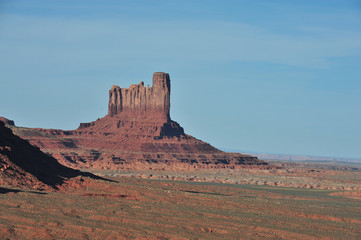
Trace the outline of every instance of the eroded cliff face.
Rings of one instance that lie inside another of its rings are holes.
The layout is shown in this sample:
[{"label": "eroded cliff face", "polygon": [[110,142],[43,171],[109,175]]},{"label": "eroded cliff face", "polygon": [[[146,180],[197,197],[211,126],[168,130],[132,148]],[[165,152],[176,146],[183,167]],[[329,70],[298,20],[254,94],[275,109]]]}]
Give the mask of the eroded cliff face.
[{"label": "eroded cliff face", "polygon": [[10,129],[6,127],[4,123],[0,120],[0,186],[4,186],[9,185],[13,186],[30,188],[52,190],[56,189],[68,179],[79,176],[93,176],[93,175],[85,173],[63,166],[55,159],[49,156],[43,152],[37,147],[32,146],[29,142],[14,135]]},{"label": "eroded cliff face", "polygon": [[113,85],[109,93],[108,115],[101,119],[90,123],[81,123],[78,130],[88,130],[93,129],[97,132],[106,130],[108,135],[116,135],[123,139],[131,136],[139,138],[148,138],[157,139],[165,137],[176,137],[185,136],[183,128],[176,122],[171,120],[170,115],[170,78],[168,73],[158,72],[153,74],[153,87],[145,87],[143,82],[131,85],[129,88],[120,88],[119,86]]},{"label": "eroded cliff face", "polygon": [[153,73],[153,87],[145,87],[143,82],[131,85],[129,88],[121,88],[118,86],[114,85],[109,92],[108,116],[112,117],[119,114],[129,116],[146,115],[149,117],[164,119],[169,122],[170,118],[169,114],[170,110],[170,79],[169,74],[160,72]]}]

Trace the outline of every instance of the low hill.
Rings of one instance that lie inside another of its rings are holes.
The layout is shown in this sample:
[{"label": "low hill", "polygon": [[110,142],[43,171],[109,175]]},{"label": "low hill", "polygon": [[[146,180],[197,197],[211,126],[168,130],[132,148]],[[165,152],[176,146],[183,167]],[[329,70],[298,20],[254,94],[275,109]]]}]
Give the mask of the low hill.
[{"label": "low hill", "polygon": [[13,134],[11,130],[6,127],[4,123],[0,120],[0,186],[12,186],[29,188],[43,190],[49,190],[56,189],[69,178],[80,176],[94,176],[88,173],[84,173],[80,171],[69,168],[62,165],[54,158],[44,153],[38,148],[32,145],[27,141]]}]

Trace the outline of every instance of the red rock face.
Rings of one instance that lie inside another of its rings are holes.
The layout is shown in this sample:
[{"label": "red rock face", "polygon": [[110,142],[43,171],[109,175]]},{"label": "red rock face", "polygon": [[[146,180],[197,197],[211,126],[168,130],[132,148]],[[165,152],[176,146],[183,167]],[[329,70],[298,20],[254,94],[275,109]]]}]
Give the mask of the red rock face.
[{"label": "red rock face", "polygon": [[152,138],[173,137],[185,136],[183,128],[177,123],[171,120],[170,115],[170,78],[168,73],[157,72],[153,74],[153,87],[144,87],[144,82],[132,85],[128,88],[120,88],[119,86],[113,85],[109,93],[108,115],[101,119],[90,123],[81,123],[78,130],[80,130],[91,127],[95,131],[100,132],[108,128],[108,135],[116,135],[120,138],[126,138],[129,136],[148,137]]},{"label": "red rock face", "polygon": [[19,137],[14,135],[10,129],[6,127],[4,123],[0,120],[0,185],[4,186],[8,185],[20,187],[26,187],[30,188],[51,190],[62,184],[66,179],[83,175],[91,176],[91,174],[81,173],[80,171],[69,168],[62,165],[55,159],[40,151],[39,148],[32,146],[28,141],[24,140]]},{"label": "red rock face", "polygon": [[114,116],[119,114],[125,116],[136,116],[147,115],[147,118],[163,119],[168,120],[170,119],[169,113],[170,109],[170,79],[169,74],[157,72],[153,74],[153,87],[144,87],[144,82],[132,85],[128,88],[122,89],[118,86],[114,85],[109,92],[109,97],[108,116]]},{"label": "red rock face", "polygon": [[168,73],[153,73],[153,87],[144,87],[143,83],[132,85],[126,90],[114,85],[109,92],[109,98],[108,115],[93,122],[87,123],[81,123],[77,130],[69,131],[46,129],[37,129],[13,128],[14,133],[29,140],[34,145],[51,154],[63,164],[77,168],[112,169],[121,169],[128,168],[132,169],[159,166],[207,167],[235,167],[247,164],[262,165],[266,163],[248,155],[224,153],[208,144],[186,134],[181,126],[170,118],[170,78]]}]

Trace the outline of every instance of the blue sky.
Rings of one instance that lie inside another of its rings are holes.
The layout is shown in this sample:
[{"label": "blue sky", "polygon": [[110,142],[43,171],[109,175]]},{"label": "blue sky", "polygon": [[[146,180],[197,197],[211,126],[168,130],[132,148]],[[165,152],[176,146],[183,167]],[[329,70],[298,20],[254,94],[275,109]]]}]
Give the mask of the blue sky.
[{"label": "blue sky", "polygon": [[80,122],[89,122],[105,115],[107,111],[108,91],[113,84],[125,87],[141,81],[151,85],[152,72],[161,71],[170,73],[172,82],[171,105],[171,117],[185,128],[186,132],[219,148],[237,149],[242,151],[361,158],[361,0],[305,0],[283,1],[279,0],[171,1],[130,1],[93,1],[89,0],[37,1],[0,0],[0,115],[14,120],[18,126],[68,129],[76,129]]}]

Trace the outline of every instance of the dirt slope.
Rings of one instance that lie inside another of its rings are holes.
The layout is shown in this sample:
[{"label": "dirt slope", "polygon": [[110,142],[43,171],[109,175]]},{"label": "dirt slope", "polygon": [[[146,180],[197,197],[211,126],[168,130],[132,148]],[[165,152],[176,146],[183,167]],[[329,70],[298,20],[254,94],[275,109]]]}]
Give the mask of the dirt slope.
[{"label": "dirt slope", "polygon": [[29,142],[14,135],[10,129],[6,127],[4,123],[0,120],[0,186],[6,186],[10,185],[13,186],[49,190],[56,189],[67,179],[79,176],[92,176],[91,174],[82,172],[63,166],[55,159],[42,152],[39,148],[32,146]]}]

